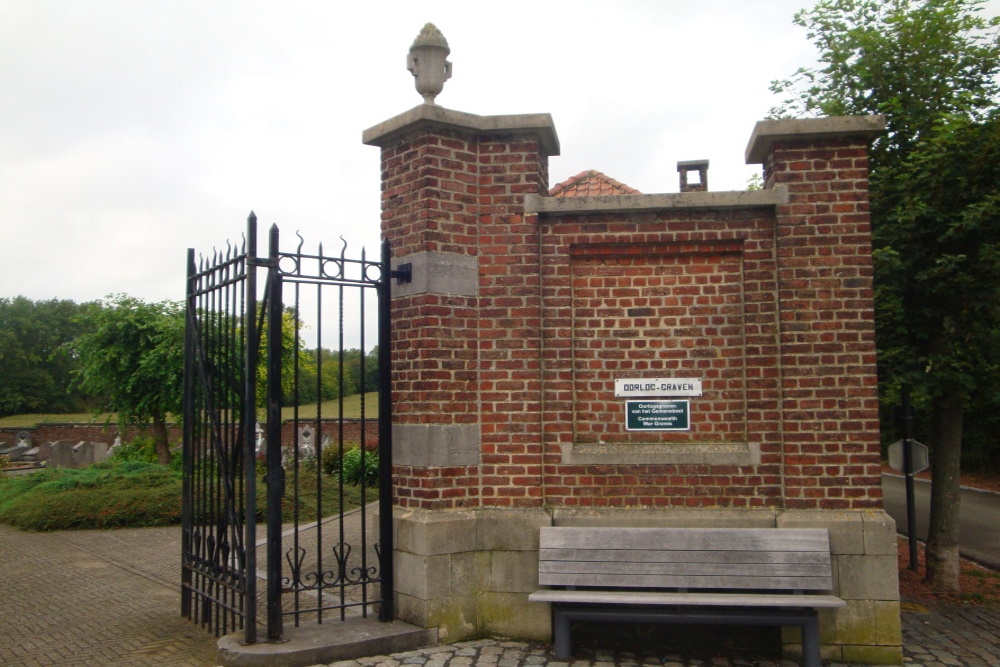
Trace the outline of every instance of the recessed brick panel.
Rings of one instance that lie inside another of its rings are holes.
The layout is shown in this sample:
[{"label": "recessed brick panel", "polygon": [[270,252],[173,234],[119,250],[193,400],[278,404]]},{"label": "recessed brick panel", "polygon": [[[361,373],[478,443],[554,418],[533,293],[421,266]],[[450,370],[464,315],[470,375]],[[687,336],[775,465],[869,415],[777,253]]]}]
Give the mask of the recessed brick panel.
[{"label": "recessed brick panel", "polygon": [[[571,250],[574,376],[574,422],[576,442],[632,443],[639,442],[746,442],[745,343],[743,296],[742,242],[712,244],[662,245],[653,244],[574,246]],[[624,399],[614,397],[615,380],[657,377],[701,378],[704,395],[690,398],[690,430],[681,432],[626,432]]]}]

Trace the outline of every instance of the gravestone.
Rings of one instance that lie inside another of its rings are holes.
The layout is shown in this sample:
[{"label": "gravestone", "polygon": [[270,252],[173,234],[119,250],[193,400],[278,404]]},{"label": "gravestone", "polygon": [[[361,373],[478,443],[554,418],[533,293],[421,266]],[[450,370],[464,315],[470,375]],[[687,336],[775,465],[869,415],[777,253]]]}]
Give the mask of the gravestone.
[{"label": "gravestone", "polygon": [[52,453],[50,459],[50,467],[62,467],[71,468],[75,466],[74,443],[66,440],[61,440],[51,443]]},{"label": "gravestone", "polygon": [[82,467],[105,460],[108,455],[108,448],[107,443],[86,441],[82,441],[73,447],[74,464],[73,467]]},{"label": "gravestone", "polygon": [[51,460],[53,451],[51,442],[46,442],[40,444],[33,449],[37,450],[35,457],[35,461],[47,461]]},{"label": "gravestone", "polygon": [[122,445],[121,435],[120,435],[115,438],[112,446],[108,450],[106,458],[111,457],[117,449],[119,449]]},{"label": "gravestone", "polygon": [[0,451],[0,455],[5,455],[11,463],[22,460],[23,455],[31,448],[19,442],[14,446]]},{"label": "gravestone", "polygon": [[257,422],[255,431],[256,433],[256,438],[255,455],[257,459],[262,460],[266,458],[267,448],[267,443],[265,433],[263,428],[259,422]]},{"label": "gravestone", "polygon": [[303,426],[299,431],[298,449],[300,458],[306,458],[315,457],[315,450],[313,444],[314,432],[309,426]]}]

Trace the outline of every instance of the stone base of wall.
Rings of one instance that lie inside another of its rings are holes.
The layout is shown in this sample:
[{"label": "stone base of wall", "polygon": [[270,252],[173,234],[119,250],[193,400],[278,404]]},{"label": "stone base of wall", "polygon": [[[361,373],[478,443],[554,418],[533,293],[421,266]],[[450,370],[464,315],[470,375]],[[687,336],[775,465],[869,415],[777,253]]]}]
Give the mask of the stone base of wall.
[{"label": "stone base of wall", "polygon": [[[895,522],[881,510],[845,511],[717,510],[471,510],[437,511],[397,509],[394,515],[395,545],[396,608],[398,618],[422,627],[437,628],[442,643],[484,636],[503,636],[526,640],[552,640],[549,605],[529,602],[526,596],[537,589],[538,528],[551,525],[612,525],[619,526],[827,528],[830,532],[835,593],[848,602],[845,608],[821,612],[822,657],[833,662],[876,664],[901,664],[902,657]],[[801,638],[798,629],[784,629],[782,640],[786,657],[801,657]]]}]

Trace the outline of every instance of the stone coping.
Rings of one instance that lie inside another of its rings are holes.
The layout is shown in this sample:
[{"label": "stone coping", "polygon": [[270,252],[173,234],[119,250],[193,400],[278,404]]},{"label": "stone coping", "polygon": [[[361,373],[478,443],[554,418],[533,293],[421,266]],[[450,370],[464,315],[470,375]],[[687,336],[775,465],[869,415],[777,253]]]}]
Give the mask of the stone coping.
[{"label": "stone coping", "polygon": [[525,198],[525,214],[536,213],[551,216],[593,213],[613,213],[683,209],[714,209],[771,208],[788,203],[788,186],[781,185],[771,189],[748,191],[692,192],[669,194],[653,194],[563,197],[546,197],[528,193]]},{"label": "stone coping", "polygon": [[445,129],[482,134],[535,133],[539,135],[543,152],[548,156],[560,155],[560,144],[551,115],[547,113],[508,115],[484,116],[452,110],[433,104],[422,104],[405,112],[367,129],[362,133],[362,143],[382,147],[403,135],[421,129]]},{"label": "stone coping", "polygon": [[745,152],[746,164],[762,164],[775,141],[786,140],[832,139],[849,136],[861,136],[869,141],[884,132],[886,127],[886,117],[882,115],[869,115],[865,116],[843,116],[797,119],[781,119],[757,121]]}]

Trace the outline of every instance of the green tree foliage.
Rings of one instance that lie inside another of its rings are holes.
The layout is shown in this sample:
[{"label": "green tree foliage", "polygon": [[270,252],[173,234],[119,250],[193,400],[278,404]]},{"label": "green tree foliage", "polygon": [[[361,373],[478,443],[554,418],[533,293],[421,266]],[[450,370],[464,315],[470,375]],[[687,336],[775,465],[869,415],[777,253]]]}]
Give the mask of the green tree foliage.
[{"label": "green tree foliage", "polygon": [[[293,405],[296,394],[296,374],[299,378],[298,392],[301,398],[302,391],[315,391],[305,384],[303,378],[315,378],[314,360],[308,353],[301,338],[302,322],[296,317],[294,309],[285,308],[282,313],[281,336],[282,340],[281,367],[281,405]],[[261,347],[257,371],[257,391],[258,407],[264,408],[266,400],[266,384],[268,364],[266,350],[267,350],[268,328],[267,318],[264,318],[264,324],[261,336]]]},{"label": "green tree foliage", "polygon": [[901,383],[909,383],[927,410],[934,479],[930,536],[927,547],[928,581],[940,591],[958,590],[958,478],[965,412],[972,394],[994,384],[1000,326],[996,312],[998,280],[998,162],[997,123],[992,117],[998,95],[997,75],[1000,70],[1000,45],[996,30],[1000,20],[981,17],[982,0],[824,0],[794,17],[818,48],[821,68],[802,68],[789,79],[772,83],[773,92],[789,95],[773,115],[847,115],[885,113],[888,133],[874,143],[870,159],[873,243],[875,248],[876,324],[879,349],[880,391],[884,402],[891,401]]},{"label": "green tree foliage", "polygon": [[77,368],[77,360],[69,343],[87,328],[86,314],[94,309],[94,304],[79,304],[66,300],[33,301],[22,296],[0,299],[0,416],[28,413],[58,413],[79,410],[85,406],[86,398],[80,391],[71,391],[72,372]]},{"label": "green tree foliage", "polygon": [[360,349],[354,348],[341,351],[323,348],[304,350],[300,354],[298,390],[291,384],[288,390],[283,390],[283,398],[282,402],[283,406],[300,405],[331,400],[360,393],[375,391],[378,387],[378,346],[366,354]]},{"label": "green tree foliage", "polygon": [[150,423],[160,464],[169,464],[170,458],[167,425],[168,414],[181,414],[183,395],[183,372],[185,320],[183,306],[175,302],[147,303],[124,294],[107,298],[92,315],[93,329],[77,338],[75,345],[82,366],[76,375],[79,386],[92,395],[101,397],[104,409],[117,412],[121,423]]},{"label": "green tree foliage", "polygon": [[823,0],[810,10],[800,10],[793,21],[807,29],[807,36],[819,50],[820,68],[801,68],[789,79],[772,82],[771,91],[788,97],[770,113],[779,116],[886,114],[888,134],[874,144],[872,156],[873,167],[916,146],[923,133],[934,127],[942,117],[955,114],[981,120],[995,103],[998,92],[996,76],[1000,70],[996,34],[997,18],[986,20],[980,14],[982,0]]}]

